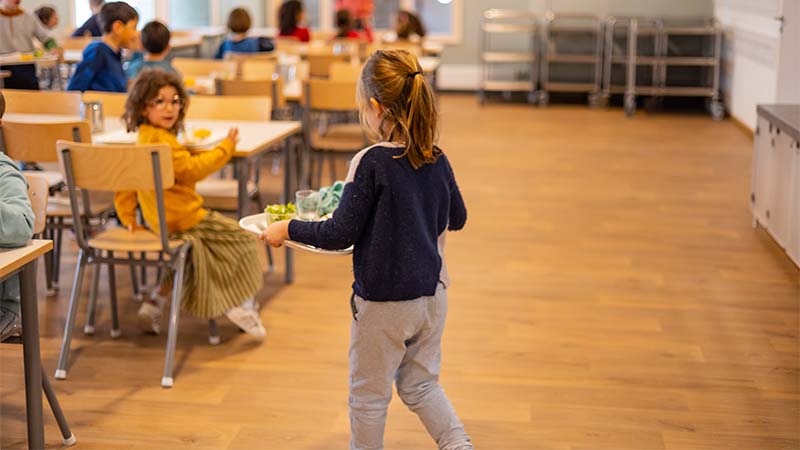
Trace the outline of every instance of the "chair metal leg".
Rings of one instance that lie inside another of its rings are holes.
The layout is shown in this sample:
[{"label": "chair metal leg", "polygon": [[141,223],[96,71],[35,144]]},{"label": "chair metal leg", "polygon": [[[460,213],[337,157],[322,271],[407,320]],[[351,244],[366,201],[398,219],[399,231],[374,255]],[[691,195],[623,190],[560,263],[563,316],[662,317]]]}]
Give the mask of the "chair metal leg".
[{"label": "chair metal leg", "polygon": [[330,163],[330,170],[331,180],[330,179],[331,186],[336,180],[336,157],[335,153],[331,152],[329,157]]},{"label": "chair metal leg", "polygon": [[[141,275],[141,287],[145,289],[146,289],[147,285],[147,266],[143,264],[141,267],[140,271]],[[142,261],[146,261],[146,254],[145,252],[141,252],[140,256]]]},{"label": "chair metal leg", "polygon": [[[107,265],[108,271],[108,277],[110,301],[112,325],[110,336],[115,339],[121,336],[121,332],[118,315],[118,310],[116,286],[115,275],[115,268],[114,264],[110,263]],[[108,257],[113,258],[114,257],[113,252],[108,252]]]},{"label": "chair metal leg", "polygon": [[180,307],[182,292],[184,271],[187,254],[189,246],[184,244],[178,252],[176,259],[176,272],[173,281],[173,288],[167,344],[164,371],[161,382],[162,387],[169,388],[173,386],[173,374],[174,356],[177,338]]},{"label": "chair metal leg", "polygon": [[91,283],[89,295],[89,301],[87,309],[87,316],[86,323],[84,327],[84,334],[90,336],[94,335],[95,329],[96,310],[97,304],[97,298],[99,287],[99,282],[102,265],[98,263],[95,263],[92,268]]},{"label": "chair metal leg", "polygon": [[[55,295],[55,292],[53,284],[54,274],[53,251],[44,256],[46,285],[46,292],[47,296]],[[46,239],[52,239],[52,226],[45,227],[43,234]],[[49,222],[48,225],[51,225]]]},{"label": "chair metal leg", "polygon": [[67,372],[67,366],[73,329],[77,312],[81,287],[88,258],[87,254],[80,250],[76,267],[65,324],[64,334],[61,347],[58,365],[55,375],[55,379],[65,379]]},{"label": "chair metal leg", "polygon": [[54,248],[53,257],[54,255],[54,262],[53,266],[54,270],[53,275],[53,285],[55,289],[59,286],[60,264],[62,254],[63,236],[64,218],[60,217],[55,231]]},{"label": "chair metal leg", "polygon": [[72,433],[53,388],[43,368],[42,369],[42,388],[61,432],[64,445],[71,446],[76,443],[76,438]]},{"label": "chair metal leg", "polygon": [[[138,278],[136,274],[136,266],[132,264],[128,267],[130,268],[131,282],[133,293],[134,299],[141,301],[143,298],[138,281]],[[133,252],[128,252],[128,256],[130,260],[135,260],[135,256]]]},{"label": "chair metal leg", "polygon": [[316,168],[315,168],[317,172],[315,188],[318,189],[321,187],[322,176],[323,166],[323,156],[321,152],[318,152],[316,156]]},{"label": "chair metal leg", "polygon": [[217,322],[213,319],[209,319],[209,345],[218,345],[221,341],[219,334],[218,336]]}]

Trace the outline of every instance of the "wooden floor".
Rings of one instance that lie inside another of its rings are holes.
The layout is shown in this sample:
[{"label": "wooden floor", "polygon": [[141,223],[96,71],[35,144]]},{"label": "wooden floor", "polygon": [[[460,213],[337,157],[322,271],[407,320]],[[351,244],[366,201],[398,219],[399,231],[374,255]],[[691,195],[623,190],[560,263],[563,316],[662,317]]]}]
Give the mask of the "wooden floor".
[{"label": "wooden floor", "polygon": [[[715,122],[705,115],[639,114],[627,120],[620,109],[592,110],[582,106],[477,105],[474,97],[444,96],[441,143],[452,162],[470,213],[466,228],[448,237],[448,265],[453,281],[444,350],[442,382],[478,449],[800,449],[800,356],[798,332],[799,271],[761,229],[752,229],[748,203],[752,140],[729,121]],[[270,278],[264,291],[267,338],[261,345],[222,322],[223,345],[209,347],[204,322],[184,317],[178,344],[176,386],[169,391],[159,387],[165,337],[145,336],[136,331],[128,275],[117,273],[122,300],[123,338],[111,340],[107,303],[102,301],[97,336],[88,339],[76,328],[69,379],[54,384],[82,449],[342,449],[348,447],[347,377],[350,265],[346,259],[297,255],[297,280],[291,287],[280,284],[280,273]],[[4,344],[0,348],[0,448],[25,447],[21,348]],[[75,253],[73,244],[65,254],[60,295],[40,301],[43,360],[49,374],[55,370]],[[385,439],[387,449],[435,449],[422,424],[395,398],[391,405]],[[61,446],[52,416],[46,414],[48,447]]]}]

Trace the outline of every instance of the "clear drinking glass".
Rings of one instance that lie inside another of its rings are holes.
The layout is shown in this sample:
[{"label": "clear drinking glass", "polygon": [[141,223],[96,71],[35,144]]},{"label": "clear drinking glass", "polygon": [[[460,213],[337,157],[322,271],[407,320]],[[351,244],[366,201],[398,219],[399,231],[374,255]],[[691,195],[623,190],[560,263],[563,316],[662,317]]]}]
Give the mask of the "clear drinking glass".
[{"label": "clear drinking glass", "polygon": [[295,201],[298,219],[311,221],[319,219],[319,210],[321,203],[321,196],[319,192],[314,190],[301,190],[296,192],[296,203]]}]

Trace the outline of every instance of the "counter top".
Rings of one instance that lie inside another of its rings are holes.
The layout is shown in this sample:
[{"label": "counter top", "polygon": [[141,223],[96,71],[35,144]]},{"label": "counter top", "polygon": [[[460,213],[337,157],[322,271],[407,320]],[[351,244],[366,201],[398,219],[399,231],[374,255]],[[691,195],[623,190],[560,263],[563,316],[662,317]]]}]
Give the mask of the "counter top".
[{"label": "counter top", "polygon": [[765,117],[798,142],[800,142],[800,104],[770,104],[766,105],[757,105],[757,114]]}]

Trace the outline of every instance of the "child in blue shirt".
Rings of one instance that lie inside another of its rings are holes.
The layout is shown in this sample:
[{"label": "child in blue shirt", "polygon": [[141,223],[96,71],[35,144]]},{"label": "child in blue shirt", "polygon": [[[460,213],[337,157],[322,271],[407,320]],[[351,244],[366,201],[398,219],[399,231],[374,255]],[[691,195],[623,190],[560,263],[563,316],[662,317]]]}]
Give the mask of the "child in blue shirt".
[{"label": "child in blue shirt", "polygon": [[141,40],[142,46],[145,51],[144,56],[140,53],[129,62],[126,69],[126,73],[129,79],[135,78],[140,71],[147,69],[156,69],[176,74],[178,73],[171,65],[167,59],[170,49],[169,43],[171,35],[169,30],[166,25],[158,21],[151,21],[142,28],[141,35]]},{"label": "child in blue shirt", "polygon": [[339,205],[330,219],[321,222],[281,221],[270,225],[262,237],[273,246],[280,246],[287,239],[326,249],[344,249],[353,244],[353,293],[351,297],[350,396],[351,449],[383,449],[384,425],[394,383],[403,402],[418,415],[440,450],[472,450],[471,441],[438,381],[441,365],[441,341],[447,309],[447,289],[449,282],[444,256],[445,237],[448,230],[459,230],[465,225],[467,214],[452,168],[443,152],[434,144],[437,121],[436,101],[415,56],[404,50],[378,50],[366,62],[359,80],[357,93],[362,122],[378,143],[361,151],[353,158]]},{"label": "child in blue shirt", "polygon": [[254,53],[271,51],[274,49],[274,45],[270,39],[265,37],[247,37],[247,33],[251,26],[251,19],[249,13],[243,8],[236,8],[231,11],[228,19],[227,26],[232,35],[222,43],[215,55],[215,59],[222,59],[227,52],[244,53]]},{"label": "child in blue shirt", "polygon": [[104,5],[98,14],[98,19],[104,33],[101,41],[91,43],[84,49],[82,61],[77,65],[75,72],[68,85],[66,90],[86,91],[127,92],[127,79],[121,61],[121,49],[135,46],[139,37],[136,29],[138,22],[138,15],[134,9],[125,2],[111,2]]}]

